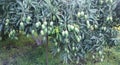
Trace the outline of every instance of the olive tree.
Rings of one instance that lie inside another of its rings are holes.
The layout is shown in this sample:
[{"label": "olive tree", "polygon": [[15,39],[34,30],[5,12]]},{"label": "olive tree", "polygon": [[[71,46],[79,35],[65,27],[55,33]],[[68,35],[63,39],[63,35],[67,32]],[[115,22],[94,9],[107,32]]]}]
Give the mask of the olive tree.
[{"label": "olive tree", "polygon": [[[37,38],[36,42],[39,44],[44,43],[46,40],[50,42],[50,49],[52,50],[52,54],[55,56],[56,55],[60,55],[61,59],[63,62],[64,63],[69,63],[81,65],[79,64],[85,64],[87,56],[88,53],[92,54],[93,59],[99,57],[102,62],[104,58],[103,53],[103,51],[104,47],[108,46],[112,47],[112,46],[116,45],[116,44],[118,40],[116,37],[117,35],[117,30],[112,27],[119,25],[119,17],[118,19],[115,12],[114,12],[116,5],[117,0],[13,0],[15,1],[11,0],[8,2],[1,1],[0,6],[2,13],[0,13],[0,18],[1,22],[0,23],[1,39],[5,37],[8,37],[12,39],[18,39],[18,34],[21,33],[27,36],[27,37],[32,36],[33,36],[34,40],[36,35],[40,37],[39,41]],[[4,0],[6,1],[8,0]]]}]

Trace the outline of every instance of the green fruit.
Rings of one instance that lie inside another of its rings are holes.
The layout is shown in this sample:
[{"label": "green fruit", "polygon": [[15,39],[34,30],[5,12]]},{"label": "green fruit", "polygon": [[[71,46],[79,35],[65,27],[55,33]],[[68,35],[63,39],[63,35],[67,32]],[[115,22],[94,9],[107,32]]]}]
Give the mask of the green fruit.
[{"label": "green fruit", "polygon": [[68,35],[68,31],[66,29],[64,32],[67,37]]},{"label": "green fruit", "polygon": [[42,24],[42,29],[45,29],[46,28],[44,24]]},{"label": "green fruit", "polygon": [[113,3],[113,0],[110,0],[110,3]]},{"label": "green fruit", "polygon": [[79,12],[78,11],[77,17],[80,17],[81,13]]},{"label": "green fruit", "polygon": [[113,19],[112,16],[109,17],[110,21],[114,20]]},{"label": "green fruit", "polygon": [[31,19],[31,17],[29,15],[27,18],[27,21],[30,21]]},{"label": "green fruit", "polygon": [[59,45],[57,44],[59,43],[55,42],[55,46]]},{"label": "green fruit", "polygon": [[25,36],[28,38],[31,36],[28,34]]},{"label": "green fruit", "polygon": [[6,19],[6,22],[9,23],[9,19]]},{"label": "green fruit", "polygon": [[65,36],[65,31],[62,31],[62,36]]},{"label": "green fruit", "polygon": [[89,27],[91,26],[89,21],[87,20],[86,24],[87,22],[87,28],[91,28]]},{"label": "green fruit", "polygon": [[53,21],[55,21],[56,20],[56,16],[54,15],[53,17]]},{"label": "green fruit", "polygon": [[45,21],[42,23],[45,25],[47,25],[47,22]]},{"label": "green fruit", "polygon": [[35,24],[37,28],[42,24],[39,22],[38,22]]},{"label": "green fruit", "polygon": [[95,57],[93,54],[92,56],[93,60]]},{"label": "green fruit", "polygon": [[77,60],[76,63],[77,65],[79,62],[79,60]]},{"label": "green fruit", "polygon": [[51,20],[50,25],[53,26],[53,22]]},{"label": "green fruit", "polygon": [[85,17],[86,21],[88,18],[88,16],[86,14]]},{"label": "green fruit", "polygon": [[98,27],[97,25],[94,26],[96,30]]},{"label": "green fruit", "polygon": [[108,0],[104,1],[107,3],[108,3]]},{"label": "green fruit", "polygon": [[42,34],[40,35],[44,35],[44,31],[42,29],[40,33]]},{"label": "green fruit", "polygon": [[47,28],[46,29],[45,27],[44,32],[47,33]]},{"label": "green fruit", "polygon": [[67,25],[68,27],[69,32],[71,29],[70,28],[70,24]]},{"label": "green fruit", "polygon": [[82,15],[80,16],[84,16],[84,12],[82,10],[80,14]]},{"label": "green fruit", "polygon": [[78,51],[79,49],[76,47],[75,49]]},{"label": "green fruit", "polygon": [[12,30],[12,33],[15,33],[15,30]]},{"label": "green fruit", "polygon": [[59,49],[58,47],[57,52],[60,52],[60,48]]},{"label": "green fruit", "polygon": [[15,30],[11,30],[13,31],[10,31],[9,36],[10,37],[14,35],[15,34]]},{"label": "green fruit", "polygon": [[75,56],[78,54],[74,53]]},{"label": "green fruit", "polygon": [[103,60],[104,59],[104,55],[102,55]]},{"label": "green fruit", "polygon": [[72,48],[73,52],[75,49],[74,45]]},{"label": "green fruit", "polygon": [[68,54],[69,52],[69,51],[66,47],[65,50]]},{"label": "green fruit", "polygon": [[9,23],[5,23],[6,27],[8,24]]},{"label": "green fruit", "polygon": [[81,36],[77,36],[77,42],[80,42],[81,38]]},{"label": "green fruit", "polygon": [[69,43],[69,39],[66,38],[65,41],[67,43]]},{"label": "green fruit", "polygon": [[69,31],[74,30],[74,26],[69,24],[68,23],[68,27]]},{"label": "green fruit", "polygon": [[113,20],[112,16],[108,16],[107,19],[107,21],[112,21]]},{"label": "green fruit", "polygon": [[31,33],[34,34],[35,32],[35,30],[32,30]]},{"label": "green fruit", "polygon": [[67,53],[69,53],[69,50],[67,48]]},{"label": "green fruit", "polygon": [[22,17],[22,21],[25,21],[25,17]]},{"label": "green fruit", "polygon": [[24,25],[24,23],[22,22],[20,22],[20,26],[23,27]]},{"label": "green fruit", "polygon": [[102,55],[102,51],[99,51],[99,54]]},{"label": "green fruit", "polygon": [[109,21],[109,17],[108,16],[106,20]]},{"label": "green fruit", "polygon": [[68,30],[70,31],[74,30],[74,26],[69,24],[68,25]]},{"label": "green fruit", "polygon": [[104,1],[102,0],[100,0],[100,4],[103,4]]},{"label": "green fruit", "polygon": [[50,27],[49,26],[49,30],[52,31],[52,28]]},{"label": "green fruit", "polygon": [[89,27],[92,29],[90,30],[94,30],[94,27],[93,26]]},{"label": "green fruit", "polygon": [[101,57],[101,62],[103,62],[103,59]]},{"label": "green fruit", "polygon": [[102,27],[102,28],[105,32],[106,28],[106,27]]},{"label": "green fruit", "polygon": [[75,29],[74,28],[74,26],[72,25],[70,25],[71,30]]},{"label": "green fruit", "polygon": [[75,33],[76,31],[78,34],[79,30],[76,26],[74,29],[75,29]]}]

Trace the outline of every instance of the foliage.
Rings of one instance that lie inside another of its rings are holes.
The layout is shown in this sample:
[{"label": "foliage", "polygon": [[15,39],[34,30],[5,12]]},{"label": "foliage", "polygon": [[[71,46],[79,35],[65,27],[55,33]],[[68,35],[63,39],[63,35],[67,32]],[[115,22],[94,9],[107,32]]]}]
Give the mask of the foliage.
[{"label": "foliage", "polygon": [[[1,16],[1,22],[0,27],[1,35],[1,39],[4,39],[5,36],[7,36],[13,39],[18,39],[17,37],[18,33],[22,33],[26,35],[27,36],[34,35],[37,33],[41,38],[44,42],[46,40],[46,36],[49,36],[49,40],[52,46],[52,52],[55,56],[58,53],[63,61],[63,63],[70,63],[70,62],[74,64],[83,64],[87,61],[86,60],[87,53],[95,54],[96,55],[97,54],[101,56],[102,55],[102,51],[105,46],[111,46],[109,47],[116,45],[117,41],[116,37],[117,33],[116,29],[113,29],[114,26],[117,26],[118,22],[118,19],[114,17],[116,16],[114,12],[115,7],[115,3],[113,3],[118,1],[116,0],[73,0],[38,0],[18,0],[16,1],[10,1],[4,4],[2,2],[1,7],[2,9],[3,7],[3,12]],[[6,1],[8,0],[4,0]]]}]

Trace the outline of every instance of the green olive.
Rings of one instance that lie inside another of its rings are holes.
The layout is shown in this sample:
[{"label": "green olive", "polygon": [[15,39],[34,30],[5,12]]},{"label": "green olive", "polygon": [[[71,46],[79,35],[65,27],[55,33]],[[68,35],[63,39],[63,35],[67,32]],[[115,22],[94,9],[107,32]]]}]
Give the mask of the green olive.
[{"label": "green olive", "polygon": [[25,36],[28,38],[31,36],[28,34]]},{"label": "green olive", "polygon": [[6,27],[8,24],[9,23],[5,23]]},{"label": "green olive", "polygon": [[13,33],[15,33],[15,30],[12,30]]},{"label": "green olive", "polygon": [[79,13],[78,11],[77,17],[79,18],[81,15],[80,11]]},{"label": "green olive", "polygon": [[23,27],[24,25],[24,23],[22,22],[20,22],[20,26]]},{"label": "green olive", "polygon": [[75,49],[74,45],[72,48],[73,52]]},{"label": "green olive", "polygon": [[62,31],[62,36],[65,36],[65,31]]},{"label": "green olive", "polygon": [[55,46],[59,45],[57,44],[59,43],[55,42]]},{"label": "green olive", "polygon": [[42,29],[40,33],[42,34],[40,35],[44,35],[44,31]]},{"label": "green olive", "polygon": [[68,31],[66,29],[64,32],[67,37],[68,35]]},{"label": "green olive", "polygon": [[59,49],[58,47],[57,52],[60,52],[60,48]]},{"label": "green olive", "polygon": [[45,27],[44,32],[47,33],[47,28],[46,29]]},{"label": "green olive", "polygon": [[35,24],[37,28],[42,24],[39,22],[38,22]]},{"label": "green olive", "polygon": [[47,22],[45,21],[42,23],[45,25],[47,25]]},{"label": "green olive", "polygon": [[69,39],[66,38],[65,41],[67,43],[69,43]]},{"label": "green olive", "polygon": [[6,22],[9,23],[10,22],[9,19],[6,19]]},{"label": "green olive", "polygon": [[71,30],[75,29],[74,28],[74,26],[72,25],[70,25]]},{"label": "green olive", "polygon": [[68,54],[69,52],[69,51],[66,47],[65,50]]},{"label": "green olive", "polygon": [[53,26],[53,22],[51,20],[50,25]]},{"label": "green olive", "polygon": [[85,19],[87,20],[88,19],[88,15],[85,15]]},{"label": "green olive", "polygon": [[75,33],[76,31],[78,34],[79,30],[76,26],[74,29],[75,29]]},{"label": "green olive", "polygon": [[112,16],[109,17],[110,21],[114,20],[113,19]]},{"label": "green olive", "polygon": [[109,17],[108,16],[106,20],[109,21]]},{"label": "green olive", "polygon": [[102,51],[99,51],[99,54],[102,55]]},{"label": "green olive", "polygon": [[96,30],[98,27],[97,25],[94,26]]},{"label": "green olive", "polygon": [[113,0],[110,0],[110,3],[113,3]]},{"label": "green olive", "polygon": [[31,33],[34,34],[35,32],[35,30],[32,30]]},{"label": "green olive", "polygon": [[56,20],[56,16],[55,15],[52,17],[54,22]]},{"label": "green olive", "polygon": [[84,12],[82,10],[80,14],[82,15],[80,16],[84,16]]},{"label": "green olive", "polygon": [[70,28],[70,24],[67,25],[69,32],[71,29]]},{"label": "green olive", "polygon": [[108,3],[108,0],[104,1],[107,3]]},{"label": "green olive", "polygon": [[78,54],[74,53],[75,56]]},{"label": "green olive", "polygon": [[106,27],[101,27],[103,28],[101,29],[105,31],[106,29]]},{"label": "green olive", "polygon": [[43,23],[42,25],[42,29],[45,29],[46,27]]},{"label": "green olive", "polygon": [[93,54],[92,56],[93,60],[95,57]]},{"label": "green olive", "polygon": [[91,30],[94,30],[94,27],[92,26],[90,26]]},{"label": "green olive", "polygon": [[80,42],[81,38],[81,36],[77,36],[77,42]]},{"label": "green olive", "polygon": [[30,21],[31,19],[31,17],[29,15],[27,18],[27,21]]},{"label": "green olive", "polygon": [[89,21],[87,19],[87,28],[91,28],[89,27],[91,26]]},{"label": "green olive", "polygon": [[103,4],[104,1],[102,0],[100,0],[100,4]]}]

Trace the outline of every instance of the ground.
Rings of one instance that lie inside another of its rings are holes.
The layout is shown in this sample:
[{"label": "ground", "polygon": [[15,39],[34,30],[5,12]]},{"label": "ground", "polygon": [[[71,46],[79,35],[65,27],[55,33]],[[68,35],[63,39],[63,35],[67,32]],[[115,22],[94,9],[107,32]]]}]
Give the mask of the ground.
[{"label": "ground", "polygon": [[[44,45],[40,46],[37,46],[34,41],[30,38],[26,38],[25,36],[20,36],[19,40],[12,40],[8,39],[4,41],[0,42],[1,46],[0,44],[0,65],[45,65],[46,58],[45,49]],[[96,65],[119,65],[120,63],[120,47],[118,46],[114,47],[109,49],[110,48],[106,48],[104,52],[105,52],[105,58],[103,62],[98,62],[93,65]],[[49,65],[63,65],[65,64],[61,64],[59,57],[53,57],[51,53],[49,51],[48,55]],[[87,60],[87,65],[92,65],[94,64],[91,61],[93,60],[89,60],[88,62]],[[109,52],[110,54],[107,53]]]}]

